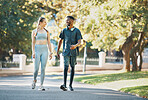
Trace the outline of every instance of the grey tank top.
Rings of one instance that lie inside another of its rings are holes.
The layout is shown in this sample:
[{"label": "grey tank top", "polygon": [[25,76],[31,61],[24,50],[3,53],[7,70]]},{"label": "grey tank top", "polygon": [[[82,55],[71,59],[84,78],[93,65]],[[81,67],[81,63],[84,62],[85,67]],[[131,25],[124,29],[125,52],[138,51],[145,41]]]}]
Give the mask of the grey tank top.
[{"label": "grey tank top", "polygon": [[36,40],[47,40],[47,33],[46,32],[44,33],[40,33],[38,32],[36,36]]}]

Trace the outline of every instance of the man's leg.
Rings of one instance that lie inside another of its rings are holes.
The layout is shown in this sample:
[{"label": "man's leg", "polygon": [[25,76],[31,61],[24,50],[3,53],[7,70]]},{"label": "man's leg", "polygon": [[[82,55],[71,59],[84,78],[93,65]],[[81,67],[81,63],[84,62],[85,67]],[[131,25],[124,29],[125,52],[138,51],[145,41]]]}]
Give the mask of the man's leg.
[{"label": "man's leg", "polygon": [[73,90],[72,85],[75,72],[75,68],[76,60],[76,56],[71,56],[70,59],[71,72],[70,75],[70,82],[69,87],[72,92]]},{"label": "man's leg", "polygon": [[71,66],[70,78],[70,82],[69,86],[72,86],[74,76],[75,70],[74,72],[75,66]]},{"label": "man's leg", "polygon": [[69,65],[69,56],[64,56],[64,84],[66,88],[67,77],[67,73]]},{"label": "man's leg", "polygon": [[67,81],[67,73],[69,65],[69,56],[64,56],[64,83],[65,84],[61,85],[60,89],[64,90],[62,91],[67,91],[66,85]]},{"label": "man's leg", "polygon": [[67,75],[68,67],[66,64],[64,67],[64,84],[66,88],[67,79]]}]

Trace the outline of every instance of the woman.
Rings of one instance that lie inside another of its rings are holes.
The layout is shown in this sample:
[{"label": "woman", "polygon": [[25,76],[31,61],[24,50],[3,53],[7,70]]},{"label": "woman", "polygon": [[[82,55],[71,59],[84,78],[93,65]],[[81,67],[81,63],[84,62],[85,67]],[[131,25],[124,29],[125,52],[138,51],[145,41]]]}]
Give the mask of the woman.
[{"label": "woman", "polygon": [[[34,79],[32,85],[32,89],[35,89],[36,84],[37,80],[36,78],[37,78],[39,67],[40,61],[41,63],[41,69],[40,86],[38,90],[46,91],[45,90],[43,86],[44,79],[45,75],[45,69],[47,61],[48,56],[48,47],[49,48],[50,53],[49,55],[49,59],[52,59],[51,45],[50,42],[50,36],[49,32],[45,29],[45,27],[47,24],[46,19],[44,17],[40,17],[38,23],[37,29],[33,30],[32,35],[32,55],[34,59],[35,57],[34,66]],[[47,48],[47,43],[48,45],[48,46]]]}]

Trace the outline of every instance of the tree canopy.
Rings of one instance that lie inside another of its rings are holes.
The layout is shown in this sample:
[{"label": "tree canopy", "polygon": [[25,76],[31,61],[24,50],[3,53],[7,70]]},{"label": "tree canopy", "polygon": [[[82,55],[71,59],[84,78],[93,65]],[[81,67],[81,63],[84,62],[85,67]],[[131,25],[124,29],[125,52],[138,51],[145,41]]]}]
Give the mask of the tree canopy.
[{"label": "tree canopy", "polygon": [[[91,42],[92,46],[91,47],[92,49],[105,50],[103,51],[112,50],[122,50],[124,55],[125,62],[125,66],[129,71],[130,65],[130,54],[133,59],[135,55],[135,53],[139,52],[139,55],[144,48],[147,43],[147,37],[148,39],[147,30],[147,21],[148,17],[147,10],[148,10],[147,5],[147,1],[145,0],[92,0],[73,0],[75,1],[67,0],[62,0],[58,1],[54,0],[50,1],[47,0],[43,2],[45,2],[53,8],[56,9],[57,13],[50,13],[51,17],[50,16],[51,20],[53,18],[57,26],[54,31],[54,37],[52,38],[57,38],[58,35],[65,24],[64,18],[68,15],[72,15],[77,19],[75,24],[81,31],[83,35],[84,40]],[[136,51],[133,49],[136,48]],[[137,61],[137,58],[134,60]],[[134,56],[131,55],[134,54]],[[136,63],[138,62],[133,62]]]},{"label": "tree canopy", "polygon": [[[31,50],[30,46],[31,42],[30,32],[33,28],[33,24],[38,18],[41,14],[47,18],[54,25],[48,25],[48,29],[52,35],[51,34],[51,39],[55,39],[57,41],[61,30],[65,27],[65,19],[67,15],[73,15],[76,19],[75,26],[81,30],[84,40],[92,44],[91,48],[105,51],[110,50],[122,50],[124,57],[125,62],[125,66],[129,71],[130,65],[130,55],[134,64],[135,64],[137,60],[137,53],[140,57],[144,48],[147,44],[148,34],[147,30],[148,16],[148,8],[147,4],[148,4],[147,0],[23,0],[20,2],[17,0],[10,1],[0,0],[0,8],[2,9],[0,12],[1,21],[0,26],[0,36],[1,34],[0,41],[1,49],[18,48],[16,49]],[[9,4],[11,6],[5,6]],[[136,66],[138,65],[133,65]]]},{"label": "tree canopy", "polygon": [[[38,18],[42,13],[36,5],[38,4],[36,3],[29,3],[29,1],[27,0],[21,0],[21,3],[20,0],[1,0],[0,3],[0,38],[0,44],[1,50],[5,50],[7,51],[11,49],[11,48],[20,50],[25,53],[27,53],[28,49],[30,52],[31,42],[31,32],[33,28],[33,24]],[[28,53],[30,54],[29,51]]]}]

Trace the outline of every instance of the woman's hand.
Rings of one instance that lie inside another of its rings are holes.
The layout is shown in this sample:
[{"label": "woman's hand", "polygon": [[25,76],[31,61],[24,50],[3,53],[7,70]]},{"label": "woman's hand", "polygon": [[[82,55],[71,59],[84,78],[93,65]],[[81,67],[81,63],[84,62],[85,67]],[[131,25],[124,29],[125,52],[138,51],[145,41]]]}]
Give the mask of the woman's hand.
[{"label": "woman's hand", "polygon": [[52,57],[52,53],[50,53],[49,58],[51,61]]},{"label": "woman's hand", "polygon": [[33,52],[32,57],[35,58],[35,53],[34,54]]}]

